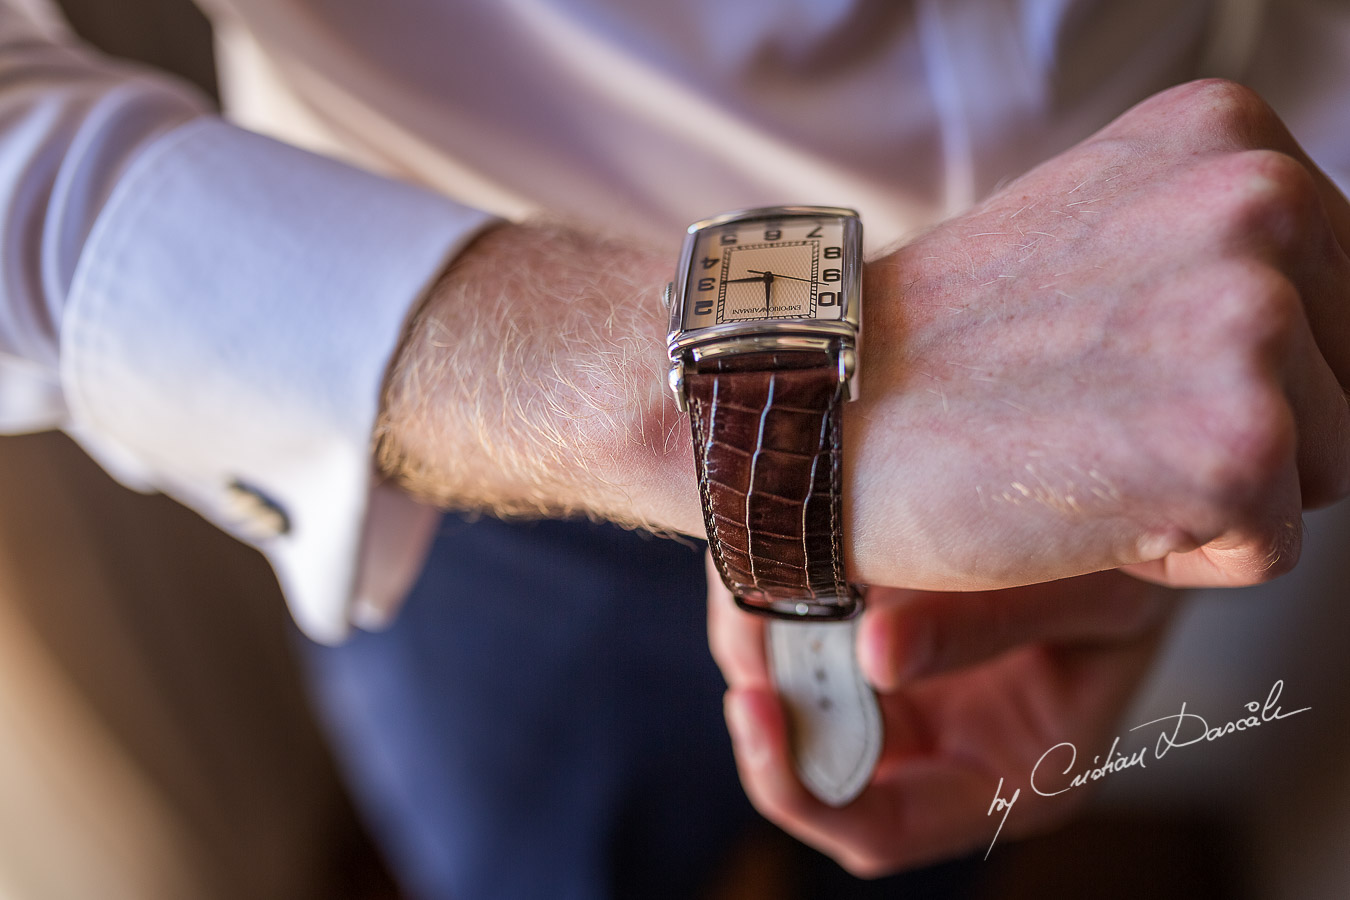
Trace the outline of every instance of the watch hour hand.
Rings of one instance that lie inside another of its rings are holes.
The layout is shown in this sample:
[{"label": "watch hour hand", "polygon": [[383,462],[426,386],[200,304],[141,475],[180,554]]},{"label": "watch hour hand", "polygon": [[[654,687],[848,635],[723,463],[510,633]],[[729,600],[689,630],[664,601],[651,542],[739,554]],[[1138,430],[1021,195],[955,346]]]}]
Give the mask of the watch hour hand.
[{"label": "watch hour hand", "polygon": [[764,277],[764,272],[751,277],[732,279],[728,279],[723,283],[761,282],[765,280]]}]

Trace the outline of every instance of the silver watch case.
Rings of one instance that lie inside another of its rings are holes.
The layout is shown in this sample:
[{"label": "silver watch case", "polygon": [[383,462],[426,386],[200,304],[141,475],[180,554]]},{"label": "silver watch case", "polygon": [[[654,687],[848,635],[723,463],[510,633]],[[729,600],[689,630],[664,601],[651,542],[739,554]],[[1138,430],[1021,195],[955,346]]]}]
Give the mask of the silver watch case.
[{"label": "silver watch case", "polygon": [[[703,359],[766,351],[811,351],[829,354],[836,360],[844,400],[859,397],[858,357],[861,337],[862,230],[858,212],[844,207],[781,206],[736,210],[696,222],[688,227],[675,280],[667,285],[662,298],[670,313],[668,348],[670,363],[668,382],[680,411],[688,411],[683,378],[687,367]],[[844,295],[840,320],[790,320],[729,323],[688,330],[683,329],[690,268],[698,234],[704,230],[736,222],[769,219],[779,220],[797,216],[835,216],[844,220],[841,291]]]}]

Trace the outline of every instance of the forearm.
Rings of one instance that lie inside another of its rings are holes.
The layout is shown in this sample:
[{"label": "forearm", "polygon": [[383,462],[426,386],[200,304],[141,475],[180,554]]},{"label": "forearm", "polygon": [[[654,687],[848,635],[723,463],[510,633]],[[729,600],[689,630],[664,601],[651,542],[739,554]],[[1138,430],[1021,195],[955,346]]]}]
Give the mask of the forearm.
[{"label": "forearm", "polygon": [[668,253],[550,225],[506,226],[483,235],[448,269],[413,321],[390,374],[377,438],[380,468],[419,497],[450,508],[490,511],[502,515],[590,515],[621,522],[689,533],[702,533],[686,420],[677,413],[664,386],[666,316],[656,298],[671,272]]},{"label": "forearm", "polygon": [[387,585],[359,581],[358,572],[381,569],[368,519],[371,490],[370,438],[384,376],[412,303],[489,217],[434,193],[384,178],[260,137],[209,116],[206,99],[162,76],[103,59],[37,24],[11,0],[0,0],[0,272],[0,431],[66,427],[119,479],[138,488],[163,490],[267,554],[303,630],[329,642],[346,634],[352,600],[389,604]]},{"label": "forearm", "polygon": [[[845,553],[851,576],[862,582],[948,590],[990,589],[1136,564],[1138,574],[1176,585],[1254,583],[1286,571],[1296,560],[1301,509],[1346,495],[1350,416],[1344,400],[1346,314],[1335,290],[1347,273],[1347,201],[1319,175],[1261,100],[1235,85],[1204,81],[1159,95],[1101,133],[1024,176],[972,211],[943,223],[868,268],[861,399],[844,412]],[[663,313],[654,299],[669,273],[667,255],[555,230],[511,228],[489,235],[466,253],[433,294],[395,368],[386,397],[383,461],[416,492],[446,505],[537,514],[582,513],[701,534],[687,424],[664,395]]]}]

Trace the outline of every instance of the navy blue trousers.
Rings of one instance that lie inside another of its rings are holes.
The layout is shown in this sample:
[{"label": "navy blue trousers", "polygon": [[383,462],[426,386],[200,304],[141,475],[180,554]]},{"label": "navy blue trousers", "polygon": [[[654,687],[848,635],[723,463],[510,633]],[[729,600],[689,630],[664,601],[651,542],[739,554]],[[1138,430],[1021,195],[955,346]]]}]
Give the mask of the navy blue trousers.
[{"label": "navy blue trousers", "polygon": [[391,630],[360,635],[336,649],[307,645],[304,654],[320,713],[357,804],[401,883],[416,898],[521,898],[525,900],[692,897],[756,818],[740,788],[721,711],[724,683],[707,649],[701,548],[589,522],[470,522],[446,516],[423,573]]}]

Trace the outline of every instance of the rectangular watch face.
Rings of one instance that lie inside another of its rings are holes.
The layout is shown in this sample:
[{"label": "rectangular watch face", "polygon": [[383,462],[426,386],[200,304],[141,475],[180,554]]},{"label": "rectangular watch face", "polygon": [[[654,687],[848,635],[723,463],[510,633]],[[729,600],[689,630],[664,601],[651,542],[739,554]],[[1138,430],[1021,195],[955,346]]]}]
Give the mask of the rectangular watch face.
[{"label": "rectangular watch face", "polygon": [[855,217],[835,215],[784,215],[773,217],[741,219],[706,227],[696,233],[685,281],[683,329],[687,331],[718,325],[757,321],[840,320],[846,305],[845,288],[850,282],[847,260],[857,255],[847,242],[850,224],[857,226]]}]

